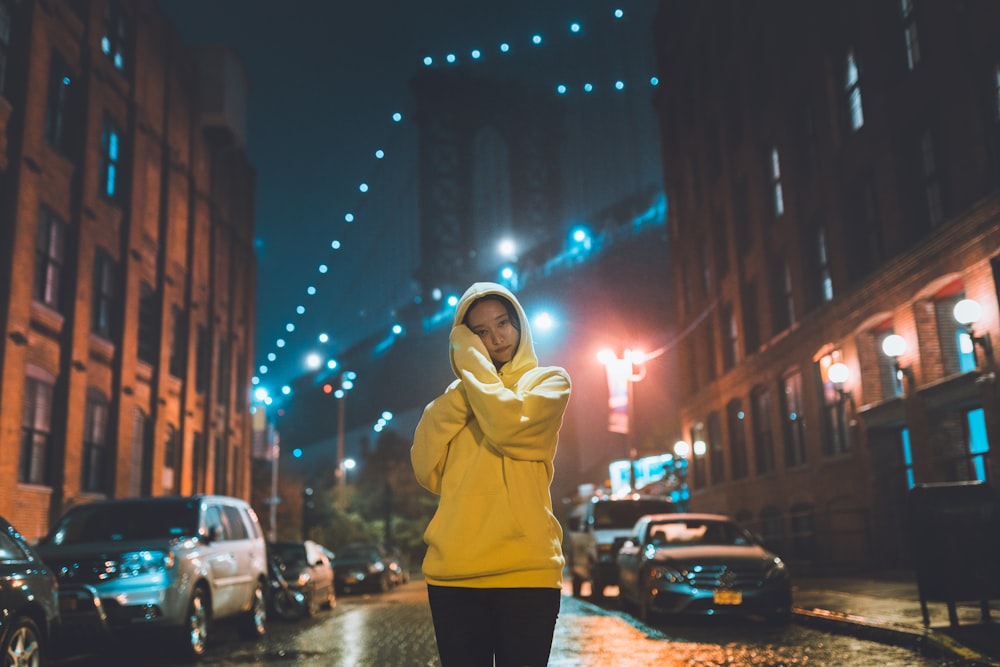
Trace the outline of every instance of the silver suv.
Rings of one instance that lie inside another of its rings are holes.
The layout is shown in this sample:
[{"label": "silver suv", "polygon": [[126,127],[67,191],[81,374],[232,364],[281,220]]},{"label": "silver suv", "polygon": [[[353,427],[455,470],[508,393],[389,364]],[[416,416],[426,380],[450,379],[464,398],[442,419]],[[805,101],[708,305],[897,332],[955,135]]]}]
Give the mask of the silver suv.
[{"label": "silver suv", "polygon": [[69,510],[37,546],[38,555],[54,570],[61,585],[87,586],[95,590],[110,630],[160,629],[173,635],[172,641],[180,656],[191,660],[204,654],[212,621],[232,616],[238,620],[241,634],[252,639],[265,634],[267,569],[265,542],[254,510],[243,500],[222,496],[206,495],[185,497],[136,498],[85,503]]},{"label": "silver suv", "polygon": [[605,586],[618,585],[617,551],[631,535],[637,520],[644,515],[676,512],[677,508],[669,498],[657,496],[642,496],[637,494],[618,498],[594,498],[575,507],[569,514],[568,533],[567,565],[572,579],[572,593],[574,597],[581,597],[584,583],[590,582],[592,597],[603,598]]}]

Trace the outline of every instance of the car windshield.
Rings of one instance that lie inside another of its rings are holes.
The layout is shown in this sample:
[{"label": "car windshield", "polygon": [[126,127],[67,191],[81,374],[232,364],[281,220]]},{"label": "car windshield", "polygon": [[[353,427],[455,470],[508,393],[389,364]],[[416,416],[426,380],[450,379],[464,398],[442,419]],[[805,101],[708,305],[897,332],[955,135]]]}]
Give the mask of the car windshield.
[{"label": "car windshield", "polygon": [[732,546],[747,545],[752,543],[747,533],[734,523],[721,521],[705,520],[684,520],[656,523],[649,526],[648,537],[646,543],[659,547],[710,546]]},{"label": "car windshield", "polygon": [[674,505],[670,500],[648,499],[640,499],[638,500],[616,501],[605,501],[596,503],[593,508],[594,524],[595,528],[621,528],[630,529],[635,525],[639,518],[647,514],[671,513],[677,511]]},{"label": "car windshield", "polygon": [[189,500],[181,500],[174,502],[120,503],[81,505],[67,513],[58,523],[48,541],[58,545],[67,545],[91,542],[120,541],[195,536],[198,532],[198,502]]}]

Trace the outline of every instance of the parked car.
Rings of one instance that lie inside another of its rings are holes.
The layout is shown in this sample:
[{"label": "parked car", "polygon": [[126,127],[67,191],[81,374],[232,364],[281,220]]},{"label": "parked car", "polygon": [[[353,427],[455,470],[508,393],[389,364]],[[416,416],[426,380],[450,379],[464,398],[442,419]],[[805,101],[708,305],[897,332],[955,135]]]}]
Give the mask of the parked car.
[{"label": "parked car", "polygon": [[49,657],[53,636],[58,624],[59,616],[56,579],[51,570],[39,557],[19,532],[5,519],[0,516],[0,614],[0,664],[36,667]]},{"label": "parked car", "polygon": [[597,498],[577,505],[571,512],[568,519],[568,548],[566,552],[568,568],[572,579],[572,592],[575,598],[582,596],[583,583],[590,582],[591,594],[595,597],[602,597],[607,586],[617,584],[616,556],[621,544],[629,537],[636,522],[643,515],[676,511],[676,506],[668,497],[633,495],[617,498]]},{"label": "parked car", "polygon": [[268,544],[269,557],[277,559],[281,564],[284,576],[293,592],[300,592],[304,599],[306,613],[311,616],[317,612],[321,607],[332,608],[335,604],[334,570],[331,562],[318,543],[307,540],[300,542],[280,542]]},{"label": "parked car", "polygon": [[758,614],[779,622],[787,621],[791,611],[791,583],[788,569],[779,556],[763,547],[754,536],[729,517],[715,514],[672,513],[644,516],[635,525],[632,535],[618,552],[619,587],[622,603],[637,607],[639,617],[646,621],[658,614],[718,615],[723,614]]},{"label": "parked car", "polygon": [[187,659],[200,657],[206,649],[213,622],[227,617],[237,620],[241,635],[255,639],[265,634],[267,570],[265,543],[255,512],[245,501],[223,496],[203,495],[186,497],[133,498],[80,504],[64,514],[35,550],[54,570],[61,585],[86,585],[97,592],[109,628],[116,633],[149,629],[169,633],[177,652]]},{"label": "parked car", "polygon": [[392,574],[387,564],[386,553],[376,544],[349,544],[336,549],[334,565],[336,589],[338,594],[360,591],[377,592],[387,592],[392,587]]}]

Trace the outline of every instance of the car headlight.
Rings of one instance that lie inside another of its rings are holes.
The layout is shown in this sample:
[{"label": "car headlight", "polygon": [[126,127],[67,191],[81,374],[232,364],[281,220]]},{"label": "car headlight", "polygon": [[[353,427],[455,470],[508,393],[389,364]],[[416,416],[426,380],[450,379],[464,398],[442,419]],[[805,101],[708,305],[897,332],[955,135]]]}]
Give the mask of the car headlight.
[{"label": "car headlight", "polygon": [[296,580],[296,586],[300,588],[306,587],[311,580],[311,575],[307,572],[303,572],[299,574]]},{"label": "car headlight", "polygon": [[122,579],[147,574],[163,573],[171,569],[174,564],[174,555],[168,552],[158,551],[125,552],[118,557],[118,565],[119,575]]},{"label": "car headlight", "polygon": [[375,574],[381,572],[386,568],[383,562],[379,562],[369,564],[368,569],[369,574]]},{"label": "car headlight", "polygon": [[779,557],[775,556],[769,565],[765,575],[765,581],[770,581],[784,579],[788,577],[788,571],[786,565]]},{"label": "car headlight", "polygon": [[685,575],[681,570],[664,564],[655,564],[650,567],[650,575],[652,579],[663,581],[670,583],[688,583]]}]

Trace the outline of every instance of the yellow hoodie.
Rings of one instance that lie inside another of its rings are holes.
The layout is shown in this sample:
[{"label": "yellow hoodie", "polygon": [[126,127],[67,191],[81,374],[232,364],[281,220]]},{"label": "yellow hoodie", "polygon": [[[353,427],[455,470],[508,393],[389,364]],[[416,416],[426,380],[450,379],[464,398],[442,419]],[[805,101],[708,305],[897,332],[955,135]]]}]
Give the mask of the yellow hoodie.
[{"label": "yellow hoodie", "polygon": [[[552,510],[550,491],[558,434],[570,393],[570,380],[564,368],[538,366],[526,314],[512,293],[497,283],[475,283],[464,293],[457,307],[450,339],[450,363],[458,379],[425,408],[415,432],[410,458],[419,483],[440,497],[439,505],[423,536],[428,547],[422,570],[428,583],[445,586],[513,588],[517,587],[560,588],[564,561],[561,548],[562,530]],[[498,294],[509,300],[517,310],[521,328],[520,344],[513,358],[497,371],[480,338],[461,322],[473,301],[488,294]]]}]

